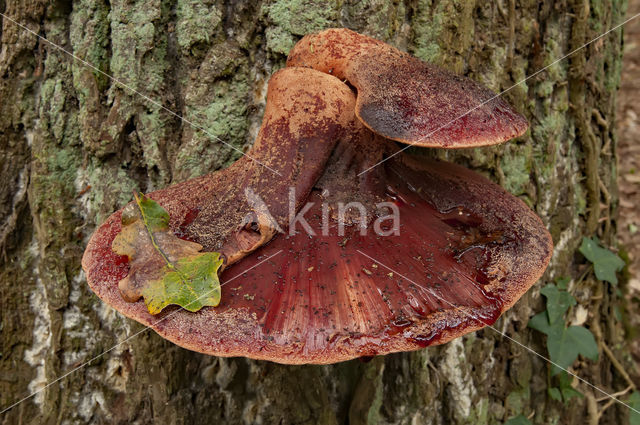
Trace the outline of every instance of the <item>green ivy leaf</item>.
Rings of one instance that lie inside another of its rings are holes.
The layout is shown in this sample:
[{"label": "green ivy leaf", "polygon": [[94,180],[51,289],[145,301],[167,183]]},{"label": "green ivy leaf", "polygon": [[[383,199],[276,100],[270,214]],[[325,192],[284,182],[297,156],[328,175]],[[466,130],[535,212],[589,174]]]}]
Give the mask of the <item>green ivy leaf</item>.
[{"label": "green ivy leaf", "polygon": [[564,371],[556,376],[559,387],[554,387],[548,388],[548,393],[551,398],[557,401],[562,402],[567,405],[570,400],[575,397],[582,398],[585,396],[571,386],[572,378]]},{"label": "green ivy leaf", "polygon": [[532,425],[528,418],[520,414],[520,415],[511,418],[507,420],[504,424],[505,425]]},{"label": "green ivy leaf", "polygon": [[[563,329],[561,333],[553,332],[548,334],[547,345],[551,360],[562,368],[566,369],[572,365],[580,354],[594,361],[598,360],[598,348],[593,334],[586,328],[579,326],[573,326]],[[554,365],[552,368],[552,375],[559,374],[562,370]]]},{"label": "green ivy leaf", "polygon": [[565,291],[560,291],[554,284],[550,284],[541,289],[541,293],[545,296],[547,300],[546,304],[549,321],[550,324],[554,324],[558,319],[562,318],[568,309],[576,304],[575,298],[569,293]]},{"label": "green ivy leaf", "polygon": [[572,377],[567,373],[563,371],[563,372],[557,375],[559,386],[565,405],[570,401],[570,399],[575,397],[582,398],[585,396],[578,391],[573,388],[572,384]]},{"label": "green ivy leaf", "polygon": [[[544,311],[532,317],[528,323],[528,327],[532,328],[547,335],[559,331],[550,325],[548,315],[546,311]],[[564,327],[560,324],[561,325],[556,324],[555,328],[559,328],[560,333]]]},{"label": "green ivy leaf", "polygon": [[[569,293],[551,284],[542,287],[541,292],[546,298],[547,309],[531,318],[528,323],[529,327],[547,335],[547,347],[551,361],[559,366],[552,365],[551,376],[557,375],[572,365],[580,354],[594,361],[598,360],[598,348],[593,335],[588,329],[578,326],[565,327],[564,321],[559,319],[563,317],[568,308],[576,304],[576,299]],[[559,401],[564,400],[565,403],[573,397],[583,396],[571,386],[571,381],[566,373],[559,375],[559,388],[548,388],[550,398]],[[563,278],[556,281],[560,285],[565,288],[569,280]]]},{"label": "green ivy leaf", "polygon": [[599,280],[611,282],[614,286],[618,284],[616,272],[622,270],[625,264],[623,260],[614,253],[600,246],[597,240],[585,237],[583,237],[582,245],[580,246],[579,250],[589,261],[593,263],[594,269],[596,276]]},{"label": "green ivy leaf", "polygon": [[[537,314],[529,320],[528,326],[547,335],[547,346],[550,359],[560,367],[552,365],[552,376],[556,375],[571,366],[578,356],[582,355],[594,361],[598,360],[598,348],[592,333],[586,328],[579,326],[573,326],[566,328],[563,321],[557,319],[563,316],[569,306],[575,304],[575,300],[568,292],[560,291],[553,285],[547,285],[541,291],[547,299],[547,310]],[[569,398],[576,395],[567,389],[566,394]],[[564,398],[563,388],[561,385],[560,390]]]},{"label": "green ivy leaf", "polygon": [[[634,409],[640,411],[640,392],[634,391],[627,400],[627,403]],[[630,413],[630,425],[640,425],[640,414],[632,411]]]},{"label": "green ivy leaf", "polygon": [[122,231],[113,239],[112,250],[121,255],[127,255],[131,261],[129,275],[119,282],[119,288],[124,299],[131,302],[143,297],[150,313],[157,314],[168,305],[175,304],[193,312],[200,310],[203,306],[218,306],[221,296],[221,287],[218,276],[218,271],[224,262],[218,252],[201,252],[202,246],[196,243],[180,239],[173,234],[169,227],[169,215],[165,209],[153,200],[141,194],[135,196],[136,203],[126,207],[122,215]]},{"label": "green ivy leaf", "polygon": [[562,395],[560,389],[555,387],[549,387],[547,391],[550,398],[556,401],[561,402],[562,402]]},{"label": "green ivy leaf", "polygon": [[560,290],[567,290],[568,284],[570,283],[571,279],[567,277],[560,277],[558,278],[557,278],[555,282],[556,282],[557,286]]},{"label": "green ivy leaf", "polygon": [[563,388],[565,387],[561,388],[562,396],[564,400],[564,404],[567,405],[571,398],[584,398],[584,395],[580,392],[571,387]]}]

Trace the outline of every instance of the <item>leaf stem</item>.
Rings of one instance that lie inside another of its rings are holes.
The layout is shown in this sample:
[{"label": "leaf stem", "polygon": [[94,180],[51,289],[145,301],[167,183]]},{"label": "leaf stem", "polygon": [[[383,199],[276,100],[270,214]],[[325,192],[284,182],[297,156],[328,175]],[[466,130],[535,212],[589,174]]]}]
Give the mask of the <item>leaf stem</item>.
[{"label": "leaf stem", "polygon": [[[142,217],[145,228],[150,238],[152,244],[154,248],[161,256],[169,269],[176,272],[180,277],[183,283],[187,285],[187,280],[183,273],[170,261],[168,257],[161,248],[158,244],[151,229],[147,214],[146,213],[144,208],[142,207],[140,198],[137,193],[134,192],[134,196]],[[144,197],[144,193],[140,195]]]}]

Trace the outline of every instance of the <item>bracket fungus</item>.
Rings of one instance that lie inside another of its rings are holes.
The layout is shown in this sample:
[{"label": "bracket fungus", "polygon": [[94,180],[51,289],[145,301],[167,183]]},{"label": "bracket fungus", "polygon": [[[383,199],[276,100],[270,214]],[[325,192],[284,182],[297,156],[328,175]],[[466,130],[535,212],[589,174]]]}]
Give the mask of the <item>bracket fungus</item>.
[{"label": "bracket fungus", "polygon": [[527,121],[501,99],[471,80],[440,70],[379,41],[343,28],[305,36],[293,49],[284,68],[270,77],[263,123],[252,150],[228,168],[150,193],[109,217],[93,234],[82,260],[88,283],[99,297],[125,315],[153,328],[161,336],[191,350],[219,356],[242,356],[290,364],[336,362],[364,356],[412,350],[446,341],[491,324],[517,301],[543,273],[551,257],[552,239],[539,218],[523,202],[475,172],[454,164],[395,153],[395,141],[423,146],[458,148],[500,143],[526,132]]}]

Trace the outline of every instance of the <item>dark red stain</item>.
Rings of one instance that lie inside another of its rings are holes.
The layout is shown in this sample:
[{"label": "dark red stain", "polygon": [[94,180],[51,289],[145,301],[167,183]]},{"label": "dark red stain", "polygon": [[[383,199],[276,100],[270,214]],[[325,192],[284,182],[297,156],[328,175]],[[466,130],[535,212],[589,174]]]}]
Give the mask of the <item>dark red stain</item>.
[{"label": "dark red stain", "polygon": [[194,221],[198,216],[200,212],[200,208],[196,207],[188,211],[179,227],[175,232],[175,235],[180,238],[194,242],[196,242],[195,238],[191,237],[189,231],[189,227]]}]

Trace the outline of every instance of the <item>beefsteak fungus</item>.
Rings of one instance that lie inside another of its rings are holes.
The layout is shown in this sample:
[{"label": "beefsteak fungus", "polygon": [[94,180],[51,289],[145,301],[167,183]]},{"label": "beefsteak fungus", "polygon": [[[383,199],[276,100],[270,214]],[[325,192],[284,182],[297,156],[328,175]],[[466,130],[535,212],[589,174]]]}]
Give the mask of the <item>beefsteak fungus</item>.
[{"label": "beefsteak fungus", "polygon": [[241,356],[290,364],[337,362],[363,356],[411,350],[443,342],[491,324],[534,284],[547,267],[552,251],[551,237],[540,220],[524,203],[484,177],[458,165],[397,154],[392,140],[422,146],[457,148],[497,144],[524,133],[527,121],[491,92],[472,81],[424,63],[381,42],[345,29],[333,29],[304,37],[293,49],[285,67],[270,79],[262,127],[250,152],[226,169],[153,192],[112,215],[92,236],[82,261],[90,288],[105,302],[180,346],[212,355]]}]

